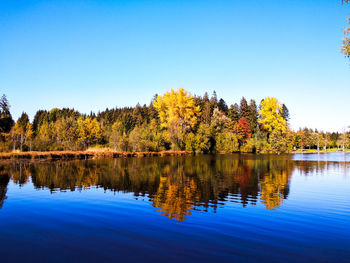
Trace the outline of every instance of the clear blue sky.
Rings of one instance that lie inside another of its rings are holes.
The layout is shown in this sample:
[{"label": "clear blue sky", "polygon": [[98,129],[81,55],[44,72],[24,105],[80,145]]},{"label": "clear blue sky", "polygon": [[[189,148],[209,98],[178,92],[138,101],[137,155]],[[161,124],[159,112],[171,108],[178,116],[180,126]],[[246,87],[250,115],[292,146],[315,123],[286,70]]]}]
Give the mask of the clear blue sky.
[{"label": "clear blue sky", "polygon": [[107,107],[134,106],[137,102],[148,104],[155,93],[161,94],[172,88],[184,87],[193,94],[202,95],[206,90],[211,94],[213,90],[229,104],[239,101],[242,96],[259,100],[267,96],[274,96],[287,105],[290,111],[292,128],[307,126],[327,130],[339,130],[343,125],[350,124],[350,62],[339,52],[347,17],[350,13],[350,5],[341,6],[341,0],[265,0],[216,0],[132,1],[74,0],[40,1],[0,0],[0,92],[6,94],[12,106],[11,111],[16,120],[24,110],[32,119],[37,109],[50,109],[54,107],[73,107],[82,112],[103,110]]}]

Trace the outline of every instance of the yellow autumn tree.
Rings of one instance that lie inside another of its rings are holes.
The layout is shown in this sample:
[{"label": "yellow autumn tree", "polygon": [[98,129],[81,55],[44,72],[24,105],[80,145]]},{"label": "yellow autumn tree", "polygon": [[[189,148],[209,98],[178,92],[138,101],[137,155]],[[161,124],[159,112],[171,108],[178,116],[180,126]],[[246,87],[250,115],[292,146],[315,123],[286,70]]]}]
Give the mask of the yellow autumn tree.
[{"label": "yellow autumn tree", "polygon": [[28,145],[29,147],[29,151],[33,150],[32,149],[32,143],[34,135],[32,124],[31,124],[28,122],[26,126],[26,131],[25,135],[27,143],[30,145]]},{"label": "yellow autumn tree", "polygon": [[78,119],[77,126],[78,124],[78,140],[83,146],[87,148],[89,146],[98,143],[100,139],[101,141],[102,135],[102,131],[100,125],[96,119],[88,117],[84,119],[82,118]]},{"label": "yellow autumn tree", "polygon": [[270,133],[274,132],[279,133],[285,133],[287,130],[287,122],[283,116],[283,104],[280,103],[276,98],[272,97],[267,97],[261,102],[260,119],[258,120],[260,124],[262,124],[264,129],[265,129]]},{"label": "yellow autumn tree", "polygon": [[182,88],[177,89],[175,92],[172,88],[171,91],[167,92],[162,96],[158,96],[153,106],[157,109],[162,127],[167,128],[173,143],[179,148],[184,148],[184,137],[185,133],[194,128],[197,123],[200,112],[200,107],[195,105],[194,99],[190,93],[186,91]]}]

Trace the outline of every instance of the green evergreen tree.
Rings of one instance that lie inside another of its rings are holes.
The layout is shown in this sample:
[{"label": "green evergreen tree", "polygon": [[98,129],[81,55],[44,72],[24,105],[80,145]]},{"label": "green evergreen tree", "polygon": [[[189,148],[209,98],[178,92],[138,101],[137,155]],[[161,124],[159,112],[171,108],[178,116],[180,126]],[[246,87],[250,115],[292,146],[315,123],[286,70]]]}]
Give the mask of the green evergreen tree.
[{"label": "green evergreen tree", "polygon": [[10,105],[5,94],[1,96],[0,103],[0,132],[4,133],[8,133],[11,129],[14,124],[10,111]]},{"label": "green evergreen tree", "polygon": [[228,107],[225,101],[221,98],[219,101],[217,107],[218,105],[218,109],[226,114],[228,113]]},{"label": "green evergreen tree", "polygon": [[250,100],[249,109],[249,115],[247,119],[251,131],[255,131],[257,127],[258,123],[258,109],[255,100]]},{"label": "green evergreen tree", "polygon": [[249,119],[250,113],[250,109],[248,105],[247,101],[243,96],[240,102],[239,113],[239,118],[244,118]]},{"label": "green evergreen tree", "polygon": [[240,117],[239,116],[239,107],[237,103],[233,104],[235,105],[231,105],[228,111],[228,116],[231,120],[236,122],[238,121]]}]

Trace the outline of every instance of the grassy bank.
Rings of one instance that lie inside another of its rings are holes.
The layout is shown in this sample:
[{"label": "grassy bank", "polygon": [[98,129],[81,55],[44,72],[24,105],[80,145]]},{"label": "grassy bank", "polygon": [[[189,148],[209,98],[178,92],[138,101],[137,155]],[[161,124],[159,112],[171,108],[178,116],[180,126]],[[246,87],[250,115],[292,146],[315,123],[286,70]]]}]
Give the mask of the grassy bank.
[{"label": "grassy bank", "polygon": [[109,158],[116,158],[137,157],[160,156],[164,156],[183,155],[190,154],[186,151],[173,151],[151,152],[125,152],[103,151],[58,151],[38,152],[20,152],[4,153],[0,153],[0,160],[22,159],[31,160],[61,160],[84,159]]}]

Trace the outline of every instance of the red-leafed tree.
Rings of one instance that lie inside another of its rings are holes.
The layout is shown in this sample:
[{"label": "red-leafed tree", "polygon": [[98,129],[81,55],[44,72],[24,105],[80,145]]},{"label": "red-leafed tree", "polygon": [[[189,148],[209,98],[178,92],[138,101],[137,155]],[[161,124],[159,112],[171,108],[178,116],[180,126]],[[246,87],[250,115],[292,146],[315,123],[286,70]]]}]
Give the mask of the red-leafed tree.
[{"label": "red-leafed tree", "polygon": [[238,140],[242,143],[246,141],[250,138],[251,134],[251,132],[248,121],[247,120],[245,117],[243,117],[238,120],[238,122],[233,123],[230,125],[229,126],[229,130],[230,128],[232,129],[234,134],[237,136]]}]

